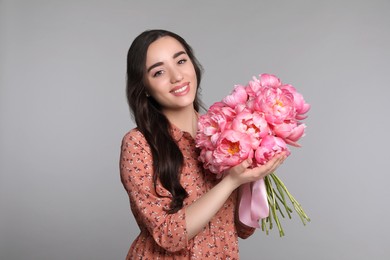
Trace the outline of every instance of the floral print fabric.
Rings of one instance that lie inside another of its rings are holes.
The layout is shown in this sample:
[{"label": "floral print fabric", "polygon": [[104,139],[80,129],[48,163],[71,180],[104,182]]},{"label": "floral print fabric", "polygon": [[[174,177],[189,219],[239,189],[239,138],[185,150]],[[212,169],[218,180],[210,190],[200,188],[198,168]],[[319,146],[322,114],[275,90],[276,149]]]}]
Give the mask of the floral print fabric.
[{"label": "floral print fabric", "polygon": [[159,197],[155,191],[153,183],[153,167],[151,151],[145,138],[137,129],[133,129],[125,135],[122,141],[120,161],[120,168],[121,180],[129,196],[131,210],[140,229],[140,233],[131,246],[126,259],[204,259],[209,257],[213,259],[239,259],[238,252],[238,236],[244,238],[253,234],[254,230],[235,221],[237,194],[235,190],[222,207],[203,230],[190,240],[187,239],[186,222],[186,207],[195,201],[219,182],[214,174],[206,173],[197,159],[200,151],[195,147],[195,141],[190,134],[172,126],[172,134],[184,156],[184,165],[182,170],[180,182],[189,195],[184,201],[184,207],[175,214],[168,214],[165,210],[169,208],[171,194],[158,182],[156,187],[157,193],[164,197]]}]

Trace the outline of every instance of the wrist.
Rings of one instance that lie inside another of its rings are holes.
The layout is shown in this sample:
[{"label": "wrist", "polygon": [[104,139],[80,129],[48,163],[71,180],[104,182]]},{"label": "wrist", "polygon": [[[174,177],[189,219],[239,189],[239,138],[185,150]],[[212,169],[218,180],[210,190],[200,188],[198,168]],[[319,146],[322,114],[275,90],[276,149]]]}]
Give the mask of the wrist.
[{"label": "wrist", "polygon": [[238,178],[234,178],[233,174],[226,174],[221,181],[222,182],[223,182],[226,187],[232,192],[242,184],[236,179]]}]

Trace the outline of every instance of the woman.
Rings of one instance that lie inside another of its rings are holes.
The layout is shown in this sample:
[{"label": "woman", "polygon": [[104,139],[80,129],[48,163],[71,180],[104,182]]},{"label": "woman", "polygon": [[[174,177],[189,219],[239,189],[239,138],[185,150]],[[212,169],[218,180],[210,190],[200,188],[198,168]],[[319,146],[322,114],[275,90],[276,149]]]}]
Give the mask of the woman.
[{"label": "woman", "polygon": [[284,154],[278,155],[262,167],[250,169],[251,160],[249,159],[227,171],[222,179],[216,179],[214,174],[207,173],[198,161],[199,152],[196,148],[194,139],[197,129],[198,114],[200,103],[198,96],[199,85],[201,80],[201,67],[186,41],[174,33],[162,30],[150,30],[142,33],[134,40],[129,50],[127,60],[127,94],[128,102],[137,126],[123,137],[120,161],[121,180],[129,196],[132,211],[140,229],[140,233],[130,248],[127,259],[204,259],[209,256],[215,259],[238,259],[238,237],[245,238],[253,234],[254,229],[243,225],[236,216],[238,198],[236,189],[242,184],[260,179],[274,171],[286,159]]}]

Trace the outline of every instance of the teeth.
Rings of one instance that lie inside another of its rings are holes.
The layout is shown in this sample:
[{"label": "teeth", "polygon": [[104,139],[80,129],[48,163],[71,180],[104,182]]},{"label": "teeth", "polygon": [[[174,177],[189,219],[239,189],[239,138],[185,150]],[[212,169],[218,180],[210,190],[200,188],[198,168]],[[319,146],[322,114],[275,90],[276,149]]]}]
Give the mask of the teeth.
[{"label": "teeth", "polygon": [[172,92],[176,93],[179,93],[184,91],[187,87],[187,85],[186,85],[181,88],[174,91]]}]

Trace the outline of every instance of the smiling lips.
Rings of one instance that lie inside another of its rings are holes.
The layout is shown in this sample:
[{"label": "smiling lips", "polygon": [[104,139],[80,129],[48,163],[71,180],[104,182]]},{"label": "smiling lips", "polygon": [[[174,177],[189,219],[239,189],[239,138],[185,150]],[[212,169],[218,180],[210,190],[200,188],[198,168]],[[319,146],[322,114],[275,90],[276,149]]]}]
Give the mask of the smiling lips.
[{"label": "smiling lips", "polygon": [[178,86],[177,86],[170,91],[170,93],[171,93],[176,96],[182,96],[187,94],[190,90],[189,82],[187,82],[182,84]]}]

